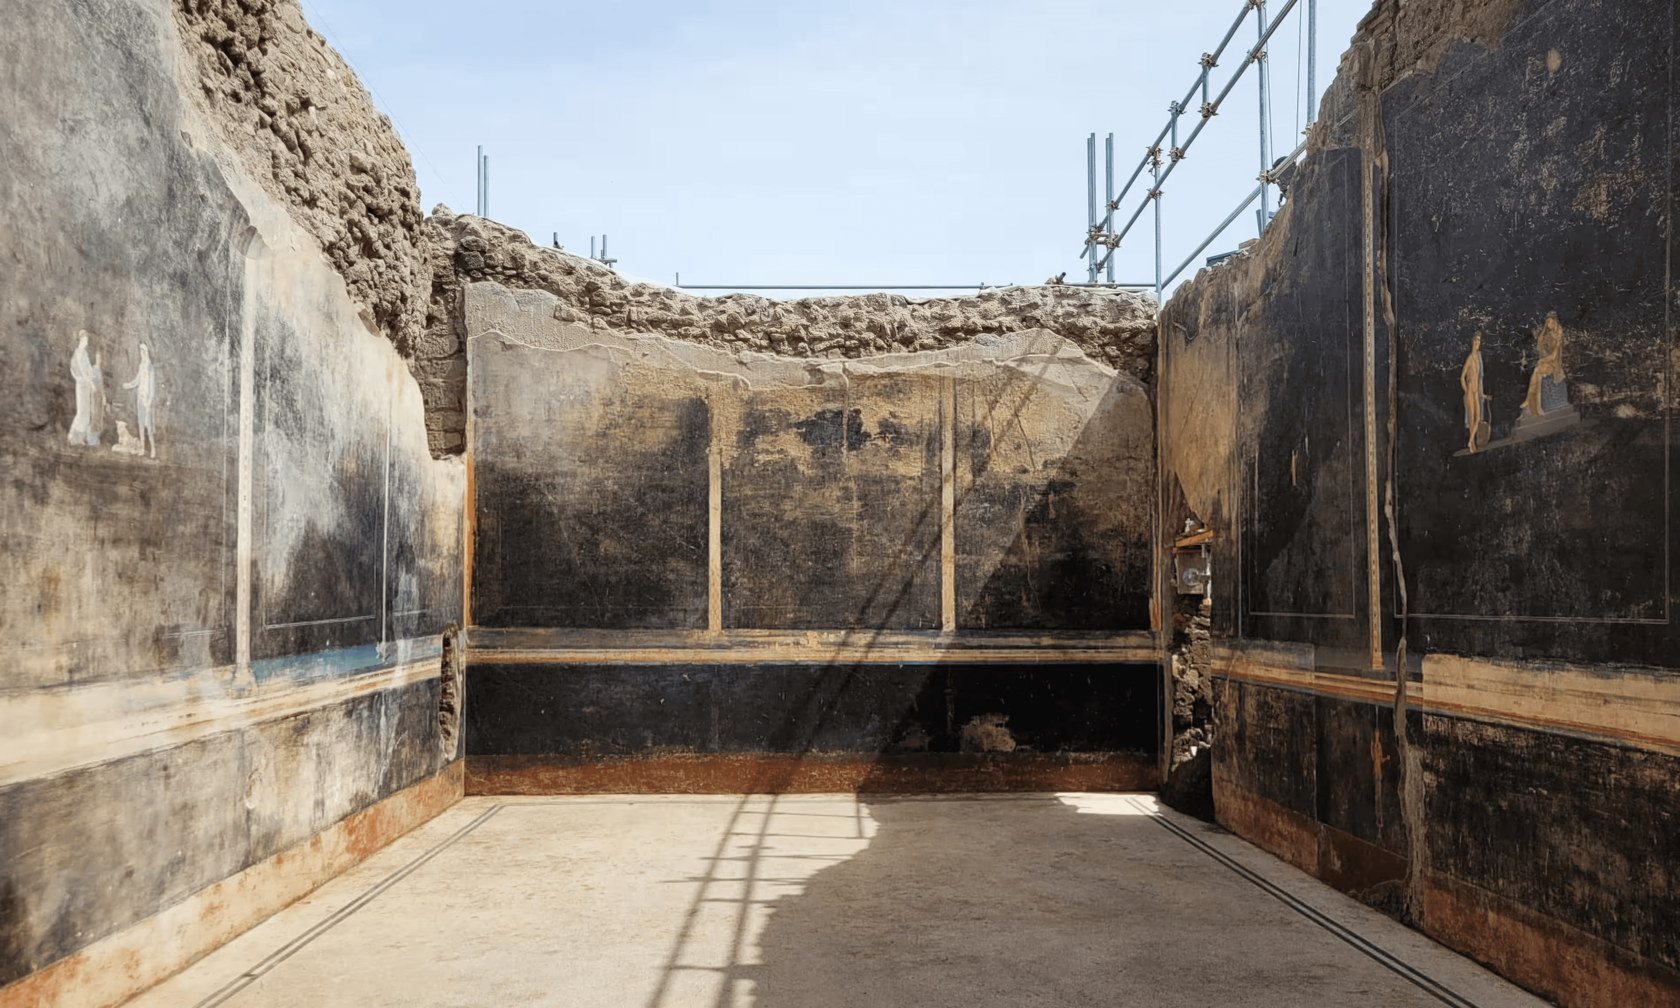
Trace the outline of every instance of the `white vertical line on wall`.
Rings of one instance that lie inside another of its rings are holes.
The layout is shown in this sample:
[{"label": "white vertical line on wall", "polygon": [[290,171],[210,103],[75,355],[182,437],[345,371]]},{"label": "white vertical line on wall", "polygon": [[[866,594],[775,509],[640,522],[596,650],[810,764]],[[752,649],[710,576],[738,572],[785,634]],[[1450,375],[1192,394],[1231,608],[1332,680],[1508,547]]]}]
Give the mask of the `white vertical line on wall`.
[{"label": "white vertical line on wall", "polygon": [[251,681],[252,554],[254,451],[255,288],[258,273],[257,262],[247,253],[244,263],[244,280],[242,294],[239,378],[238,476],[236,559],[236,677],[241,681]]},{"label": "white vertical line on wall", "polygon": [[388,582],[391,494],[391,459],[392,425],[394,421],[394,396],[387,382],[387,406],[384,481],[384,501],[382,521],[382,557],[380,603],[381,622],[380,631],[380,658],[385,658],[384,652],[390,640],[388,623],[389,615],[389,597]]},{"label": "white vertical line on wall", "polygon": [[955,507],[955,377],[947,376],[942,379],[941,396],[941,569],[941,603],[942,629],[945,634],[954,633],[957,628],[955,573],[954,513]]},{"label": "white vertical line on wall", "polygon": [[[1362,186],[1363,206],[1363,302],[1364,356],[1363,394],[1364,432],[1367,477],[1366,486],[1367,537],[1368,620],[1370,648],[1369,669],[1383,668],[1382,626],[1379,554],[1378,463],[1376,436],[1375,343],[1375,247],[1376,179],[1380,168],[1374,164],[1366,171]],[[1399,676],[1404,679],[1405,670],[1396,670]]]},{"label": "white vertical line on wall", "polygon": [[[229,425],[229,407],[234,405],[234,392],[235,370],[232,356],[235,348],[232,326],[232,271],[233,261],[230,257],[225,265],[223,306],[224,310],[223,328],[224,350],[222,358],[222,375],[223,387],[221,445],[222,473],[221,498],[222,502],[221,527],[224,536],[228,515],[226,503],[231,476],[237,478],[237,472],[230,474],[226,450],[228,439],[237,437],[237,428]],[[224,550],[219,556],[219,568],[218,591],[219,609],[216,621],[217,629],[225,632],[229,614],[225,610],[227,588],[226,555]],[[237,527],[237,501],[234,516]],[[234,546],[237,552],[237,534]]]},{"label": "white vertical line on wall", "polygon": [[[460,607],[462,636],[459,642],[459,647],[466,648],[470,640],[470,629],[473,625],[473,585],[477,530],[476,515],[477,500],[475,459],[476,455],[476,400],[473,377],[470,366],[463,396],[465,419],[462,455],[465,471],[465,477],[459,523],[460,533]],[[470,336],[463,347],[463,354],[470,359],[471,345]]]},{"label": "white vertical line on wall", "polygon": [[[1241,438],[1243,433],[1236,404],[1240,402],[1242,374],[1235,340],[1227,340],[1224,356],[1224,365],[1233,408],[1229,412],[1230,421],[1229,436],[1233,448],[1226,456],[1226,476],[1229,534],[1233,564],[1229,575],[1232,579],[1233,597],[1232,617],[1235,638],[1240,641],[1245,633],[1244,616],[1246,609],[1247,558],[1244,551],[1247,496],[1243,490],[1243,463],[1245,452]],[[1234,327],[1240,335],[1242,322]]]},{"label": "white vertical line on wall", "polygon": [[710,432],[708,450],[708,631],[718,634],[722,629],[721,515],[722,511],[721,480],[722,475],[720,433],[718,429],[717,404],[714,399],[710,413]]}]

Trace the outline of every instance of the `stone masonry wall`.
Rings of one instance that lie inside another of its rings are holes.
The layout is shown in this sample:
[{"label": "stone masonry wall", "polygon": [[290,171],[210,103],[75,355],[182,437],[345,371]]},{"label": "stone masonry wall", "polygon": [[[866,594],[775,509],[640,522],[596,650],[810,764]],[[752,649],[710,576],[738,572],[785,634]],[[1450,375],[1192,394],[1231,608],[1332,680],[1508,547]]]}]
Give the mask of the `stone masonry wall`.
[{"label": "stone masonry wall", "polygon": [[200,112],[220,127],[223,140],[238,154],[245,172],[291,212],[293,219],[316,239],[362,310],[364,322],[390,339],[407,358],[424,324],[430,272],[417,184],[408,154],[387,117],[380,114],[348,65],[307,23],[295,0],[176,0],[172,5],[183,54],[182,79],[198,78],[198,89],[188,87]]},{"label": "stone masonry wall", "polygon": [[308,24],[295,0],[177,0],[171,5],[184,52],[182,76],[199,84],[191,96],[199,112],[216,125],[246,172],[289,209],[344,280],[367,325],[393,342],[419,381],[427,404],[428,433],[434,456],[458,454],[464,449],[466,371],[461,284],[491,278],[510,288],[544,290],[562,298],[564,312],[610,331],[655,333],[718,346],[798,357],[844,357],[945,348],[983,337],[1042,327],[1065,337],[1105,364],[1147,381],[1154,355],[1154,300],[1141,293],[1058,286],[998,289],[971,296],[920,300],[885,294],[776,301],[745,294],[706,299],[627,280],[598,262],[534,245],[518,230],[439,207],[426,227],[411,161],[389,119],[378,111],[348,65]]},{"label": "stone masonry wall", "polygon": [[554,310],[558,322],[587,322],[604,332],[657,334],[735,351],[754,351],[798,358],[859,358],[879,354],[937,350],[1031,329],[1046,329],[1071,341],[1093,359],[1150,384],[1155,350],[1154,297],[1137,291],[1054,285],[990,289],[970,296],[914,299],[888,293],[778,301],[744,293],[712,298],[691,296],[665,286],[634,282],[588,258],[534,245],[524,233],[488,219],[452,213],[441,204],[427,220],[433,271],[432,298],[426,331],[417,344],[415,366],[427,398],[434,452],[458,452],[463,441],[466,370],[460,305],[462,284],[490,279],[510,289],[545,290],[562,300]]}]

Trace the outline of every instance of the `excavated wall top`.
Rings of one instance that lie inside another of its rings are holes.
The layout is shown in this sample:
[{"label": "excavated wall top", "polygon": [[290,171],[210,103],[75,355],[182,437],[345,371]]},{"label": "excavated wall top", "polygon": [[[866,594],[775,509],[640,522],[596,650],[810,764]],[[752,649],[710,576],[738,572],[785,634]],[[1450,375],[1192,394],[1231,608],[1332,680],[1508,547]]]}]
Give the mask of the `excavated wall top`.
[{"label": "excavated wall top", "polygon": [[425,219],[411,162],[390,120],[378,111],[346,63],[308,25],[295,0],[177,0],[174,7],[185,78],[198,82],[189,97],[241,159],[244,169],[289,209],[345,282],[366,323],[387,337],[407,359],[426,399],[429,442],[436,456],[464,450],[466,370],[462,290],[466,284],[489,279],[509,288],[547,291],[560,299],[556,317],[619,333],[652,333],[721,347],[807,358],[851,358],[953,347],[983,337],[1043,328],[1070,340],[1094,360],[1149,384],[1155,352],[1155,301],[1145,293],[1056,285],[1004,288],[961,297],[914,299],[884,293],[778,302],[744,293],[708,299],[625,278],[597,261],[534,245],[520,230],[439,207]]},{"label": "excavated wall top", "polygon": [[656,333],[687,340],[802,357],[854,358],[873,354],[937,349],[958,345],[984,333],[1006,334],[1037,328],[1049,329],[1077,344],[1092,358],[1146,380],[1154,349],[1154,299],[1136,291],[1055,285],[990,289],[971,296],[917,299],[884,293],[778,301],[746,293],[698,298],[661,285],[633,282],[594,260],[533,245],[523,233],[486,219],[454,214],[441,205],[428,220],[433,239],[450,254],[455,274],[465,281],[492,280],[508,287],[545,290],[562,299],[560,321],[593,321],[596,327],[621,332]]},{"label": "excavated wall top", "polygon": [[291,211],[294,221],[314,237],[360,307],[366,322],[390,339],[406,357],[424,326],[431,277],[418,188],[409,156],[389,119],[378,111],[348,65],[307,23],[295,0],[177,0],[173,5],[183,59],[182,78],[199,82],[189,95],[205,118],[219,125],[223,140],[238,153],[246,172]]},{"label": "excavated wall top", "polygon": [[1149,385],[1155,350],[1155,302],[1152,295],[1135,291],[1055,285],[993,289],[962,297],[916,299],[885,293],[779,301],[744,293],[712,298],[692,296],[662,285],[633,281],[593,260],[533,244],[523,232],[481,217],[455,214],[440,205],[426,221],[433,250],[434,288],[431,324],[416,348],[418,370],[432,410],[434,451],[455,451],[463,443],[465,371],[460,291],[465,284],[489,280],[511,289],[543,290],[558,298],[554,318],[617,334],[647,333],[739,351],[755,351],[797,358],[853,358],[956,347],[980,338],[1043,328],[1067,339],[1094,360]]}]

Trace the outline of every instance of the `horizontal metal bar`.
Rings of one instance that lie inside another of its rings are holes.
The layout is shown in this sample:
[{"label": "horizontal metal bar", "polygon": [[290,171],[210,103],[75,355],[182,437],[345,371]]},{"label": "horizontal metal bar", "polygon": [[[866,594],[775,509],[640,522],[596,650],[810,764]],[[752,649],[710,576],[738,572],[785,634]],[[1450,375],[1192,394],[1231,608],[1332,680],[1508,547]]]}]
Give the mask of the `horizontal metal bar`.
[{"label": "horizontal metal bar", "polygon": [[[969,285],[677,285],[678,289],[727,290],[906,290],[967,289],[1000,289],[1019,286],[1045,286],[1041,284],[973,284]],[[1153,288],[1153,284],[1100,283],[1090,284],[1067,283],[1052,286],[1089,287]]]},{"label": "horizontal metal bar", "polygon": [[[1306,148],[1308,141],[1303,139],[1299,145],[1272,170],[1275,171],[1299,158]],[[1108,261],[1117,250],[1110,250],[1108,254],[1098,264],[1099,268],[1106,266]],[[1175,278],[1184,267],[1180,266],[1179,271],[1174,272],[1173,277]],[[1142,209],[1148,205],[1147,200],[1137,212],[1141,213]],[[1221,225],[1220,230],[1229,225],[1230,220],[1227,220],[1225,224]],[[1212,237],[1216,237],[1219,231],[1215,231],[1214,236],[1210,237],[1209,242],[1211,242]],[[1245,202],[1242,206],[1246,207],[1249,203]],[[1168,278],[1164,283],[1170,282],[1171,278]],[[1196,256],[1193,254],[1190,258],[1193,260]],[[1251,202],[1254,197],[1252,195],[1249,201]],[[1203,248],[1205,248],[1207,243],[1204,243]],[[1198,253],[1202,250],[1198,249]]]},{"label": "horizontal metal bar", "polygon": [[681,289],[744,290],[824,290],[828,289],[843,290],[942,289],[988,289],[1015,285],[1005,284],[933,285],[743,285],[676,285]]},{"label": "horizontal metal bar", "polygon": [[1191,254],[1170,276],[1163,281],[1163,286],[1169,284],[1189,266],[1226,228],[1230,226],[1241,213],[1261,195],[1264,185],[1256,188]]}]

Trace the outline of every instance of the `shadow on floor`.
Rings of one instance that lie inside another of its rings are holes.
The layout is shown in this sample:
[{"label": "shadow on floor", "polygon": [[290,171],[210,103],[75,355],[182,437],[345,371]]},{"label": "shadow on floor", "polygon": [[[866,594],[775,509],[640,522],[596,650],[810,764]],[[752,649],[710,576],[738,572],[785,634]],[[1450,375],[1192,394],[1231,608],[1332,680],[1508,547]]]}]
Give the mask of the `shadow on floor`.
[{"label": "shadow on floor", "polygon": [[[800,895],[777,900],[760,939],[760,967],[744,968],[754,978],[757,1008],[814,1008],[818,1006],[996,1005],[1122,1003],[1102,997],[1117,975],[1117,919],[1148,912],[1123,876],[1134,844],[1160,828],[1142,816],[1082,815],[1076,808],[1048,795],[979,799],[866,799],[863,804],[878,830],[866,849],[815,874]],[[1123,957],[1160,961],[1167,935],[1132,934],[1137,946]]]},{"label": "shadow on floor", "polygon": [[[760,811],[746,813],[739,847],[720,846],[717,864],[729,866],[713,890],[703,886],[695,907],[734,903],[739,924],[728,957],[697,967],[678,942],[649,1008],[680,1004],[774,1008],[1079,1005],[1197,1008],[1237,1004],[1269,1008],[1370,1004],[1401,1008],[1439,1008],[1433,996],[1338,938],[1168,829],[1152,814],[1153,800],[1139,796],[1084,794],[861,798],[854,806],[840,797],[821,807],[767,795]],[[715,993],[692,997],[701,976],[701,987]]]}]

